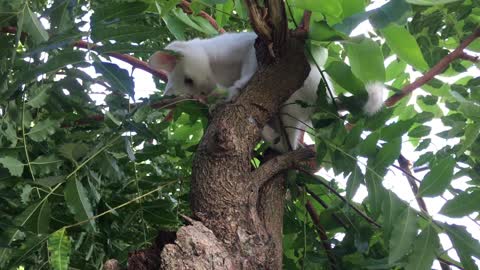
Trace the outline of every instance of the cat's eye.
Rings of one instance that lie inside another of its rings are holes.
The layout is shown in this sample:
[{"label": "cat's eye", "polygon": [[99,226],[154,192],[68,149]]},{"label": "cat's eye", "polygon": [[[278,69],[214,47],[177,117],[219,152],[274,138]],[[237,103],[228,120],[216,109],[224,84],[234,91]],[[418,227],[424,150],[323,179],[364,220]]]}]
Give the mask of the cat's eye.
[{"label": "cat's eye", "polygon": [[190,77],[185,77],[184,82],[186,85],[192,86],[194,84],[193,79],[189,78]]}]

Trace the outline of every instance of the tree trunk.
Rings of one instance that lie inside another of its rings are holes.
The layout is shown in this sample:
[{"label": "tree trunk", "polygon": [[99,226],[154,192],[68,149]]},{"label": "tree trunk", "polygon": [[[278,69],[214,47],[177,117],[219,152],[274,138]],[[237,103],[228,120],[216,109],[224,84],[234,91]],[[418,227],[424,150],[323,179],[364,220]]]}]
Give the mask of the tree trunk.
[{"label": "tree trunk", "polygon": [[262,128],[283,103],[296,89],[300,88],[309,71],[309,66],[304,55],[303,39],[288,38],[285,47],[285,53],[279,57],[271,58],[267,46],[256,44],[259,69],[243,92],[233,103],[220,106],[214,113],[196,154],[193,167],[191,195],[194,218],[200,221],[181,228],[177,233],[175,244],[166,245],[162,252],[162,269],[281,269],[282,261],[282,225],[285,187],[283,177],[279,173],[295,164],[298,159],[305,158],[305,151],[296,151],[276,157],[253,171],[250,163],[254,145],[259,140]]}]

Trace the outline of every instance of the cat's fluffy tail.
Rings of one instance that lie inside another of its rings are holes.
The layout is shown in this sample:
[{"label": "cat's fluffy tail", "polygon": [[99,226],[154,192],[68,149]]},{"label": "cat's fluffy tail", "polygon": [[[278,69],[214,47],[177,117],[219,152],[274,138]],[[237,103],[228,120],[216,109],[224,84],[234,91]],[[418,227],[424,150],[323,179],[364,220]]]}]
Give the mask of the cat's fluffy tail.
[{"label": "cat's fluffy tail", "polygon": [[366,103],[363,108],[363,110],[366,114],[370,116],[374,114],[380,110],[382,108],[383,104],[383,96],[386,89],[385,88],[384,84],[380,82],[370,82],[372,83],[367,83],[365,86],[368,93],[368,99]]}]

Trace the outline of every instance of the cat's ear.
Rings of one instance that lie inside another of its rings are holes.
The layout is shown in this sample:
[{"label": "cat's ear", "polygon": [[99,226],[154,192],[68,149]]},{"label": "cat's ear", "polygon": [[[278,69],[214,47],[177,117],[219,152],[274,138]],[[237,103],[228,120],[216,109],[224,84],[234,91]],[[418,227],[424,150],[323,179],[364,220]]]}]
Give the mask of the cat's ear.
[{"label": "cat's ear", "polygon": [[171,73],[175,67],[177,63],[177,60],[178,56],[176,56],[170,53],[163,51],[159,51],[155,53],[149,58],[149,66],[157,70],[160,70],[168,72],[166,73]]}]

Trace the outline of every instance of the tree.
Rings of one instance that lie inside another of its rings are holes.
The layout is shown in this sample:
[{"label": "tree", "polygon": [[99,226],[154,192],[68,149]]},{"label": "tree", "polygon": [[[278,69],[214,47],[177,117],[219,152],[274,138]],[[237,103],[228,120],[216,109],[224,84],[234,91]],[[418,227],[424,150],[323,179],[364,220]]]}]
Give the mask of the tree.
[{"label": "tree", "polygon": [[[283,265],[283,269],[430,269],[435,260],[442,268],[477,269],[474,258],[480,259],[480,243],[469,233],[478,229],[480,205],[479,177],[480,83],[478,67],[480,3],[476,0],[391,0],[377,8],[362,0],[320,1],[212,1],[101,1],[0,1],[0,77],[0,177],[1,223],[0,269],[14,269],[20,266],[30,269],[119,269],[128,263],[128,269],[278,269]],[[235,102],[210,108],[209,100],[186,97],[166,98],[158,91],[145,98],[135,98],[144,83],[137,79],[139,69],[150,73],[160,91],[165,87],[166,74],[148,67],[144,60],[172,40],[212,36],[224,31],[235,31],[253,28],[259,35],[256,46],[260,69]],[[278,107],[301,85],[309,69],[305,52],[316,52],[313,56],[332,79],[338,99],[329,103],[327,86],[319,85],[319,100],[304,105],[316,107],[312,129],[307,130],[315,144],[286,154],[273,153],[260,139],[260,129],[278,111]],[[391,92],[383,110],[371,118],[360,115],[356,101],[365,82],[373,79],[386,82]],[[423,197],[449,198],[439,212],[447,217],[471,219],[471,229],[445,221],[427,209],[432,206]],[[387,188],[385,177],[389,171],[396,171],[395,181],[409,183],[416,200],[407,202],[403,194]],[[373,26],[366,35],[352,36],[353,29],[366,20]],[[328,180],[313,173],[312,161],[336,176]],[[365,186],[368,196],[361,202],[353,199],[360,187]],[[453,246],[451,251],[438,236],[446,233]],[[449,143],[437,148],[439,139]],[[438,122],[446,129],[438,133]]]}]

